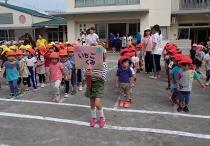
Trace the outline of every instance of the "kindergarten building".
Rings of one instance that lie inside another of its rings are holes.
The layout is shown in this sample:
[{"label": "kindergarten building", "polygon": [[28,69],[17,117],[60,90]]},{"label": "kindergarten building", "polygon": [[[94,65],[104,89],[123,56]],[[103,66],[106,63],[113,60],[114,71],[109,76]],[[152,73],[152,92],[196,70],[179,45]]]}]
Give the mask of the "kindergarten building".
[{"label": "kindergarten building", "polygon": [[62,42],[67,40],[67,20],[62,18],[58,18],[38,11],[26,8],[13,5],[7,4],[0,2],[0,40],[13,40],[24,39],[24,34],[29,32],[35,41],[37,39],[39,34],[42,34],[45,39],[50,42],[53,41],[58,41]]},{"label": "kindergarten building", "polygon": [[66,0],[66,12],[61,14],[54,14],[52,15],[62,17],[67,19],[67,23],[68,39],[71,42],[77,40],[80,36],[80,32],[85,31],[92,26],[96,28],[96,32],[99,36],[100,40],[108,43],[109,37],[109,33],[111,32],[115,34],[119,32],[121,36],[129,33],[135,36],[135,35],[139,29],[142,34],[146,27],[151,27],[156,24],[160,24],[164,42],[167,42],[171,40],[182,39],[191,39],[191,43],[195,42],[199,43],[203,41],[207,36],[210,36],[210,0]]}]

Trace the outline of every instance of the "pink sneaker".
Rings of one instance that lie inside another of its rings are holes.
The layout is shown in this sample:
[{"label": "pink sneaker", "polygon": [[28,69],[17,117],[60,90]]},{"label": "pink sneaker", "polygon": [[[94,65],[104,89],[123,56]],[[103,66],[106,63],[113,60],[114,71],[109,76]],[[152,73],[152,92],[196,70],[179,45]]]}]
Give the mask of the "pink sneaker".
[{"label": "pink sneaker", "polygon": [[105,118],[106,117],[100,117],[100,121],[99,125],[102,129],[104,127],[106,123]]},{"label": "pink sneaker", "polygon": [[90,126],[93,127],[96,125],[97,119],[96,118],[92,118],[91,123],[90,121]]},{"label": "pink sneaker", "polygon": [[33,89],[33,92],[37,92],[39,90],[37,89]]},{"label": "pink sneaker", "polygon": [[42,83],[41,86],[41,88],[44,88],[45,87],[45,83]]},{"label": "pink sneaker", "polygon": [[205,84],[205,86],[209,86],[209,82],[206,81]]}]

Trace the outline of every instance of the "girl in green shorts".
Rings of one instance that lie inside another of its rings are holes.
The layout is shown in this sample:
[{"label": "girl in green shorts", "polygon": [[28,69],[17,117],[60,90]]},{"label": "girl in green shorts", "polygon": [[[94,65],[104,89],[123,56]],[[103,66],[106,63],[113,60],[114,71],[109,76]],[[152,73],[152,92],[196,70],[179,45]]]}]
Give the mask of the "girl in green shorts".
[{"label": "girl in green shorts", "polygon": [[87,85],[87,91],[86,89],[85,96],[89,98],[90,98],[90,102],[91,110],[90,108],[92,119],[89,126],[94,127],[97,121],[96,118],[96,107],[98,111],[99,109],[100,115],[100,120],[99,124],[101,128],[106,124],[104,115],[103,110],[103,109],[100,103],[101,101],[101,97],[103,97],[104,87],[104,83],[106,80],[107,73],[108,69],[107,64],[105,61],[105,53],[103,59],[104,59],[103,66],[103,70],[98,70],[94,69],[86,72],[86,76],[91,76],[92,84],[92,88],[89,88]]}]

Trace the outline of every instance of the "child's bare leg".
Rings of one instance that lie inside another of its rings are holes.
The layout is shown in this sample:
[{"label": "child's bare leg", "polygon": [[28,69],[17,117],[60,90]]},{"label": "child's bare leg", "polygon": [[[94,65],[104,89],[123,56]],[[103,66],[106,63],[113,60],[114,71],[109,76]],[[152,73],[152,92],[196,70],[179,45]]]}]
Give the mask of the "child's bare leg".
[{"label": "child's bare leg", "polygon": [[95,109],[95,98],[90,98],[90,103],[91,109]]},{"label": "child's bare leg", "polygon": [[101,98],[95,98],[95,105],[98,110],[101,110],[102,108],[101,103],[100,105]]}]

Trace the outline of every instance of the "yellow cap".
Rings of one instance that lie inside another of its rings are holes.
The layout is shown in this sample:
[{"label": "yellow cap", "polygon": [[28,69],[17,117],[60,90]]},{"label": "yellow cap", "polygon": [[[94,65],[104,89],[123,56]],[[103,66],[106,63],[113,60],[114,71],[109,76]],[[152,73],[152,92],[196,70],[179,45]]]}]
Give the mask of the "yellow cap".
[{"label": "yellow cap", "polygon": [[49,44],[54,45],[55,45],[55,42],[52,42]]},{"label": "yellow cap", "polygon": [[6,52],[11,50],[7,47],[4,47],[1,55],[2,55]]},{"label": "yellow cap", "polygon": [[17,46],[15,45],[13,45],[8,48],[11,50],[17,50]]},{"label": "yellow cap", "polygon": [[25,48],[28,49],[33,47],[30,45],[26,45]]},{"label": "yellow cap", "polygon": [[70,44],[70,42],[68,41],[66,41],[66,44]]},{"label": "yellow cap", "polygon": [[18,48],[21,50],[25,50],[26,48],[26,46],[24,45],[22,45]]}]

